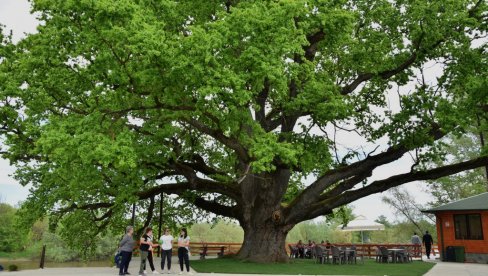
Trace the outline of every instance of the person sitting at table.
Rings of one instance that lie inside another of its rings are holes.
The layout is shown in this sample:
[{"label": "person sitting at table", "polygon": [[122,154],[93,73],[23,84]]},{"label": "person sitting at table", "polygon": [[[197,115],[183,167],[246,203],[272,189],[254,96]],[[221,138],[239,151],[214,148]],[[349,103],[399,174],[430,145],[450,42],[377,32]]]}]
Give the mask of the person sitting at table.
[{"label": "person sitting at table", "polygon": [[305,249],[306,249],[305,252],[305,258],[311,259],[313,256],[312,252],[313,254],[314,242],[311,240],[309,240],[307,245]]},{"label": "person sitting at table", "polygon": [[315,247],[317,246],[315,242],[316,241],[312,241],[312,244],[309,249],[310,249],[312,257],[313,258],[315,258]]},{"label": "person sitting at table", "polygon": [[329,249],[331,248],[331,244],[328,239],[327,241],[326,239],[325,246],[328,250]]},{"label": "person sitting at table", "polygon": [[303,245],[302,240],[299,240],[296,246],[298,250],[297,249],[297,253],[296,258],[298,258],[298,257],[303,259],[304,257],[304,243]]}]

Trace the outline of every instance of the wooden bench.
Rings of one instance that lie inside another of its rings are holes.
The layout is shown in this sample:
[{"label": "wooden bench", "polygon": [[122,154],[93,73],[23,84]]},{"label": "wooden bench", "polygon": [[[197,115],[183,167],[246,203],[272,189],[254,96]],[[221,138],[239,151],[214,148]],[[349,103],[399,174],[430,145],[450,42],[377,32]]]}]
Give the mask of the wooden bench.
[{"label": "wooden bench", "polygon": [[219,258],[224,256],[225,252],[225,246],[212,246],[204,245],[201,247],[200,254],[200,259],[203,259],[210,254],[216,254]]}]

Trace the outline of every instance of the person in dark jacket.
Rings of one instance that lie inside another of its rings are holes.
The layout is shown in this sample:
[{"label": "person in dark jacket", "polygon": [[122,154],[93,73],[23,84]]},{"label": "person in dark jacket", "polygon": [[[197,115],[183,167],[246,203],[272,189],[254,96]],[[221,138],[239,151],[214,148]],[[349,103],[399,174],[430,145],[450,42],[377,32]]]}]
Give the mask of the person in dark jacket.
[{"label": "person in dark jacket", "polygon": [[126,233],[122,239],[119,244],[119,249],[122,260],[119,269],[119,275],[125,275],[129,274],[128,271],[129,264],[131,260],[133,250],[135,245],[135,241],[134,241],[132,236],[133,234],[133,227],[131,226],[127,226],[126,231]]},{"label": "person in dark jacket", "polygon": [[433,242],[433,238],[432,237],[427,230],[426,232],[425,230],[425,234],[423,236],[422,241],[425,247],[426,251],[427,258],[430,259],[430,255]]}]

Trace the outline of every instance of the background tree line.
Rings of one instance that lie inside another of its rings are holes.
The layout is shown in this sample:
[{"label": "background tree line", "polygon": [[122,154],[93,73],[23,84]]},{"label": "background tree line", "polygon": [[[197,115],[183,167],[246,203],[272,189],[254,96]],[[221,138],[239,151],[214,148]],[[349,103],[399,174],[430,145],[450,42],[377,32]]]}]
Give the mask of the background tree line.
[{"label": "background tree line", "polygon": [[[39,258],[42,246],[47,245],[47,260],[57,262],[74,261],[87,259],[87,256],[75,248],[71,248],[62,238],[58,231],[62,228],[62,224],[53,231],[49,229],[49,218],[38,221],[29,229],[19,228],[16,214],[17,208],[5,203],[0,203],[0,251],[0,258],[22,258],[35,259]],[[325,239],[335,243],[360,243],[361,235],[355,232],[343,232],[338,228],[343,223],[341,218],[315,220],[300,223],[291,230],[287,238],[287,242],[293,243],[299,240],[320,242]],[[189,227],[189,234],[193,242],[243,242],[244,233],[241,227],[234,222],[222,220],[216,220],[212,222],[197,222]],[[397,222],[390,222],[383,215],[376,220],[386,226],[385,231],[365,232],[365,236],[370,243],[408,243],[412,232],[415,227],[412,223],[407,221]],[[106,260],[112,258],[117,248],[117,243],[122,233],[106,233],[94,238],[97,242],[96,250],[90,253],[88,260]],[[424,228],[430,230],[434,227],[432,223],[424,222]]]},{"label": "background tree line", "polygon": [[[70,247],[62,238],[59,232],[62,225],[55,231],[49,231],[49,219],[47,218],[35,222],[30,229],[23,228],[19,223],[18,217],[16,215],[18,209],[6,203],[0,203],[0,258],[19,258],[36,259],[40,257],[42,246],[46,244],[47,252],[47,261],[64,262],[86,259],[87,255],[75,248]],[[113,254],[116,248],[116,235],[106,234],[96,238],[97,244],[94,251],[89,254],[91,260],[105,260]]]},{"label": "background tree line", "polygon": [[[436,241],[435,219],[420,212],[422,210],[478,194],[486,191],[487,181],[484,167],[475,170],[426,182],[425,191],[431,195],[433,200],[424,205],[416,202],[415,195],[403,188],[395,188],[391,190],[383,197],[383,201],[392,208],[396,216],[396,220],[389,220],[381,214],[376,220],[377,222],[385,225],[385,231],[372,231],[364,233],[365,241],[372,243],[408,243],[413,232],[421,233],[427,230],[432,233]],[[29,230],[21,226],[16,207],[0,202],[0,257],[17,257],[38,258],[43,244],[47,245],[48,251],[48,260],[62,262],[82,259],[88,257],[93,260],[109,259],[115,251],[117,242],[122,233],[103,232],[93,238],[98,243],[93,252],[81,252],[65,243],[60,233],[64,227],[49,227],[49,218],[36,221]],[[164,226],[173,229],[174,235],[181,225],[189,226],[189,232],[193,242],[243,242],[244,233],[241,227],[237,224],[217,216],[210,216],[206,213],[195,216],[191,206],[182,201],[170,197],[163,200],[163,210]],[[354,210],[347,206],[336,212],[334,216],[323,217],[317,220],[306,221],[296,225],[287,236],[287,242],[295,243],[299,240],[320,242],[325,239],[335,243],[361,243],[360,232],[342,232],[337,227],[354,218]],[[461,137],[449,137],[446,141],[448,152],[438,162],[454,162],[473,155],[480,151],[482,146],[480,136],[474,133]],[[142,225],[148,209],[146,205],[141,205],[135,221],[136,225]],[[154,215],[152,225],[156,230],[159,223],[159,213]]]}]

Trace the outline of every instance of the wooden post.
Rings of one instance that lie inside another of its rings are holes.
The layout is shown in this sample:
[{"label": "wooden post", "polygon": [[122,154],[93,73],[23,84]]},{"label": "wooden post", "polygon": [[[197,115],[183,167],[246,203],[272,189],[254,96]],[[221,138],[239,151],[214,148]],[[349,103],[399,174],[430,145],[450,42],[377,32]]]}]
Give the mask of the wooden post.
[{"label": "wooden post", "polygon": [[[163,214],[162,216],[163,208],[163,193],[161,193],[160,196],[159,217],[159,234],[158,241],[159,241],[162,235],[162,222]],[[160,246],[158,248],[158,255],[156,256],[160,257],[161,252],[162,248],[161,247],[161,243]]]},{"label": "wooden post", "polygon": [[44,269],[45,258],[46,246],[47,245],[43,245],[41,254],[40,267],[42,269]]},{"label": "wooden post", "polygon": [[132,214],[132,228],[133,226],[135,230],[135,213],[136,205],[137,204],[133,203]]}]

